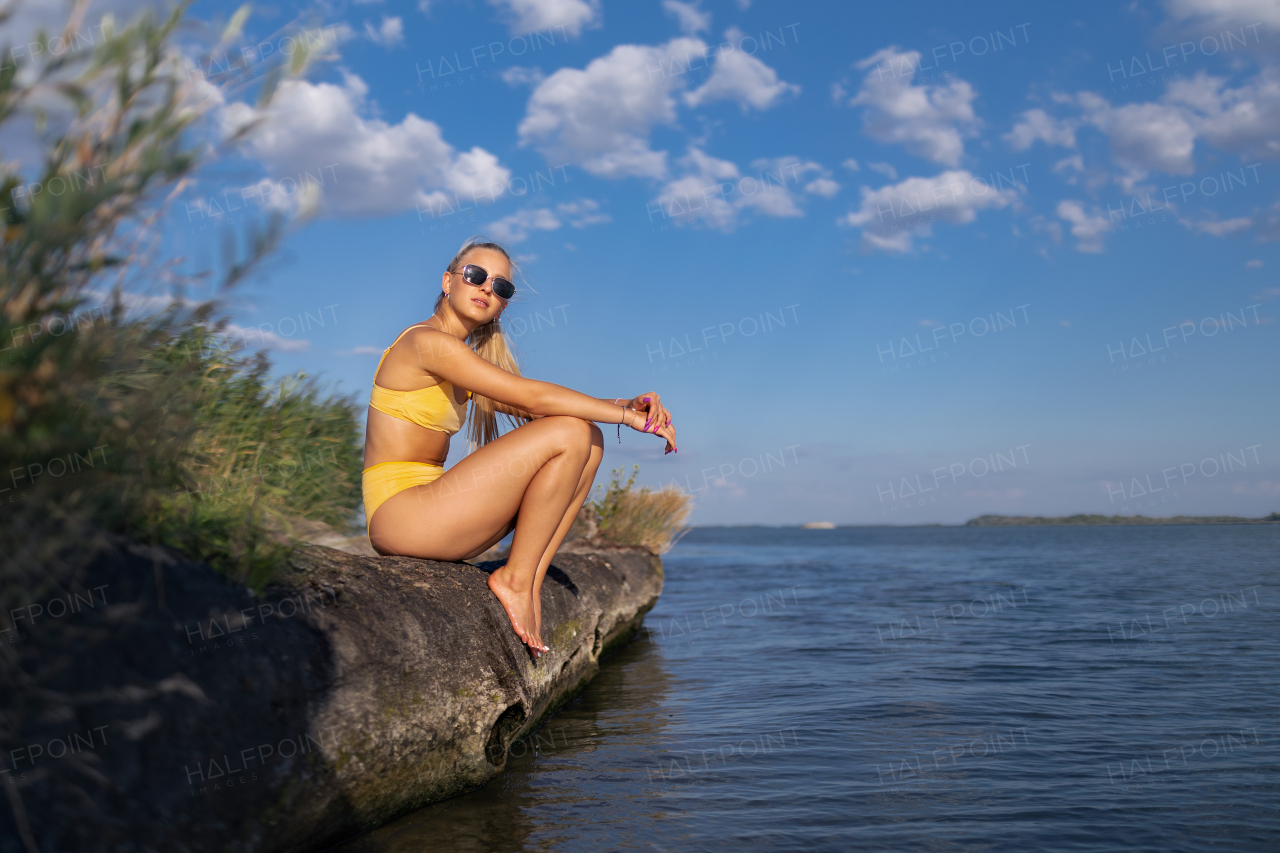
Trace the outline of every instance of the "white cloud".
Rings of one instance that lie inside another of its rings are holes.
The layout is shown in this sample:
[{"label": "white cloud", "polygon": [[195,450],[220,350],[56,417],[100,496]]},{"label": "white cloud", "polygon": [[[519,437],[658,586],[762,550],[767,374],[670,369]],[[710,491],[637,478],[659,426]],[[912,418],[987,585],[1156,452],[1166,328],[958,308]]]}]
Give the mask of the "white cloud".
[{"label": "white cloud", "polygon": [[678,0],[663,0],[662,5],[665,12],[676,19],[682,33],[691,36],[710,29],[712,17],[710,12],[701,10],[697,2],[682,2]]},{"label": "white cloud", "polygon": [[571,37],[576,37],[583,29],[597,24],[600,11],[600,0],[488,0],[489,4],[503,10],[508,21],[508,25],[513,35],[523,35],[537,31],[558,30]]},{"label": "white cloud", "polygon": [[841,185],[835,181],[828,178],[818,178],[811,182],[805,186],[805,191],[813,194],[822,196],[826,198],[831,198],[839,192]]},{"label": "white cloud", "polygon": [[[1114,162],[1128,173],[1118,181],[1128,189],[1154,171],[1187,176],[1195,171],[1194,150],[1198,141],[1248,159],[1280,160],[1280,68],[1267,67],[1237,88],[1227,88],[1226,79],[1197,71],[1194,77],[1173,79],[1159,100],[1115,107],[1096,93],[1085,92],[1063,99],[1074,101],[1082,110],[1082,119],[1057,120],[1038,110],[1030,110],[1006,137],[1016,150],[1023,150],[1038,139],[1072,148],[1075,130],[1082,121],[1107,135]],[[1084,167],[1068,160],[1078,171]]]},{"label": "white cloud", "polygon": [[[780,81],[776,71],[754,56],[738,51],[719,51],[710,77],[704,85],[684,96],[686,104],[695,107],[717,100],[725,99],[737,102],[745,114],[749,108],[764,110],[776,105],[787,95],[798,95],[801,86]],[[732,27],[725,35],[726,42],[742,44],[743,32]]]},{"label": "white cloud", "polygon": [[672,219],[678,224],[700,224],[728,233],[743,225],[747,211],[778,218],[802,216],[800,186],[812,173],[818,176],[804,186],[808,192],[828,191],[826,170],[819,164],[794,157],[760,158],[751,163],[754,174],[743,175],[735,163],[711,156],[696,148],[691,148],[678,162],[683,174],[665,185],[649,207],[651,222],[655,215]]},{"label": "white cloud", "polygon": [[1225,80],[1199,72],[1193,79],[1172,81],[1164,100],[1174,104],[1182,104],[1194,111],[1192,120],[1205,140],[1217,148],[1244,156],[1280,159],[1280,69],[1271,66],[1237,89],[1224,88]]},{"label": "white cloud", "polygon": [[875,163],[868,163],[868,168],[874,171],[884,175],[891,180],[896,180],[898,177],[898,173],[895,167],[890,164],[881,162]]},{"label": "white cloud", "polygon": [[1055,162],[1051,168],[1054,173],[1063,174],[1069,171],[1084,172],[1083,158],[1079,153]]},{"label": "white cloud", "polygon": [[[479,147],[460,153],[444,141],[441,127],[410,112],[398,125],[360,115],[368,88],[358,76],[346,74],[343,86],[292,79],[282,83],[266,114],[266,120],[244,144],[263,164],[269,176],[277,179],[332,168],[333,182],[325,186],[325,206],[329,211],[351,215],[388,215],[417,207],[437,209],[456,193],[481,202],[500,196],[510,175],[494,155]],[[254,108],[237,101],[222,110],[224,125],[237,126],[258,115]]]},{"label": "white cloud", "polygon": [[501,72],[501,79],[510,86],[535,86],[543,80],[544,76],[540,68],[532,67],[513,66]]},{"label": "white cloud", "polygon": [[578,201],[558,204],[553,208],[524,209],[498,220],[489,227],[489,233],[496,239],[510,243],[520,242],[526,239],[535,231],[554,231],[566,224],[579,229],[594,224],[612,221],[611,217],[599,211],[599,203],[590,199],[579,199]]},{"label": "white cloud", "polygon": [[1191,18],[1198,19],[1210,27],[1221,27],[1247,25],[1253,23],[1261,23],[1271,28],[1280,27],[1280,4],[1272,0],[1166,0],[1166,9],[1174,19],[1183,20]]},{"label": "white cloud", "polygon": [[[276,349],[288,352],[299,352],[308,350],[310,345],[306,339],[293,339],[279,335],[275,331],[258,327],[244,327],[234,323],[227,323],[223,333],[228,339],[241,341],[248,348]],[[261,325],[271,327],[271,323],[265,323]]]},{"label": "white cloud", "polygon": [[1196,131],[1184,109],[1155,102],[1132,104],[1115,107],[1095,93],[1083,92],[1076,97],[1084,112],[1084,120],[1107,135],[1115,162],[1137,179],[1145,178],[1152,170],[1173,174],[1191,174],[1194,170],[1193,155]]},{"label": "white cloud", "polygon": [[1252,224],[1252,220],[1247,217],[1239,217],[1226,220],[1205,220],[1195,221],[1188,219],[1179,219],[1184,226],[1194,231],[1217,237],[1225,237],[1242,230],[1249,228]]},{"label": "white cloud", "polygon": [[1013,189],[996,190],[983,179],[965,170],[950,170],[933,177],[910,177],[899,183],[875,189],[862,186],[860,207],[838,220],[840,224],[861,228],[863,248],[902,252],[913,249],[913,237],[930,236],[933,221],[949,222],[955,226],[975,221],[977,211],[990,208],[999,209],[1018,203],[1017,193]]},{"label": "white cloud", "polygon": [[1037,141],[1042,141],[1050,145],[1072,148],[1076,147],[1075,130],[1075,122],[1068,120],[1059,121],[1040,109],[1032,109],[1023,113],[1020,120],[1003,138],[1008,141],[1014,151],[1025,151]]},{"label": "white cloud", "polygon": [[371,23],[366,20],[365,25],[366,37],[372,41],[385,47],[392,47],[404,42],[403,20],[399,17],[393,17],[383,16],[381,24],[376,30]]},{"label": "white cloud", "polygon": [[599,177],[620,178],[629,176],[663,178],[667,176],[667,152],[650,150],[648,137],[653,125],[670,125],[676,122],[676,102],[671,90],[683,86],[689,59],[705,57],[706,46],[700,39],[676,38],[661,46],[619,45],[606,55],[592,60],[584,69],[562,68],[543,80],[532,93],[519,128],[520,144],[535,146],[551,163],[578,162],[584,170]]},{"label": "white cloud", "polygon": [[855,172],[861,170],[857,159],[849,158],[842,162],[842,166],[851,171]]},{"label": "white cloud", "polygon": [[963,151],[963,137],[975,135],[979,123],[971,106],[976,93],[967,81],[955,77],[946,85],[914,85],[909,77],[899,77],[895,70],[885,79],[884,68],[918,68],[921,55],[915,51],[902,52],[890,46],[857,63],[855,67],[861,70],[872,69],[866,73],[857,95],[846,103],[865,106],[863,117],[866,133],[881,142],[901,143],[909,152],[943,165],[957,166]]},{"label": "white cloud", "polygon": [[1257,259],[1253,259],[1245,262],[1245,267],[1251,269],[1256,269],[1261,268],[1265,265],[1261,260]]},{"label": "white cloud", "polygon": [[1111,224],[1108,218],[1102,216],[1099,210],[1095,208],[1092,212],[1086,212],[1081,202],[1074,200],[1063,200],[1057,207],[1057,216],[1071,224],[1071,234],[1077,238],[1077,251],[1089,253],[1099,253],[1103,251],[1105,235],[1111,230]]}]

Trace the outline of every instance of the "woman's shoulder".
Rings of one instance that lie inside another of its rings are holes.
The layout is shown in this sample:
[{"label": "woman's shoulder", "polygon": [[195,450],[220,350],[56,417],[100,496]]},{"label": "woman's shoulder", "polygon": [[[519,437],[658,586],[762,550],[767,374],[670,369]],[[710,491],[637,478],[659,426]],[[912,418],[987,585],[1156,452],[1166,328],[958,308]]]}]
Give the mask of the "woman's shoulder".
[{"label": "woman's shoulder", "polygon": [[424,321],[410,325],[399,333],[387,351],[393,349],[399,344],[405,342],[412,342],[432,337],[438,337],[442,335],[452,338],[454,336],[428,325]]}]

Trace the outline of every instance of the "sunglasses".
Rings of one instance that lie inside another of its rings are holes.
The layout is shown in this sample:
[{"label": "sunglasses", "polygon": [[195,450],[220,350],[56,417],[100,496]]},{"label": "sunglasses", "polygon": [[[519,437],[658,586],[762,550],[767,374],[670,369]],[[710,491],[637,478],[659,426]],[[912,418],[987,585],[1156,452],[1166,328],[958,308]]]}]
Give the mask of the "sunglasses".
[{"label": "sunglasses", "polygon": [[[467,283],[480,288],[491,277],[486,270],[474,264],[467,264],[458,272]],[[495,276],[492,280],[492,290],[494,294],[505,300],[511,299],[516,289],[513,283],[504,278]]]}]

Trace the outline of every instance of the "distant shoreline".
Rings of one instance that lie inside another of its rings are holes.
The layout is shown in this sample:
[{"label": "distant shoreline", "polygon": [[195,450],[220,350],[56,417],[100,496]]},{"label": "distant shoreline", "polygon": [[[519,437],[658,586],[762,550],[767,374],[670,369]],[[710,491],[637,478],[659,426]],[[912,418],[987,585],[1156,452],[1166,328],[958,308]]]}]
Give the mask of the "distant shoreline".
[{"label": "distant shoreline", "polygon": [[969,520],[963,526],[1090,526],[1133,525],[1208,524],[1261,524],[1280,523],[1280,513],[1274,512],[1262,518],[1252,518],[1229,516],[1183,516],[1165,517],[1129,516],[1090,514],[1079,514],[1059,517],[983,515]]},{"label": "distant shoreline", "polygon": [[[882,524],[850,525],[837,524],[832,528],[824,527],[815,529],[835,529],[901,527],[1016,527],[1041,526],[1111,526],[1166,525],[1280,524],[1280,512],[1272,512],[1267,517],[1251,518],[1231,516],[1181,516],[1167,517],[1127,516],[1091,514],[1078,514],[1059,517],[982,515],[961,524],[886,525]],[[803,525],[779,525],[747,524],[743,525],[697,525],[692,529],[747,528],[806,529]]]}]

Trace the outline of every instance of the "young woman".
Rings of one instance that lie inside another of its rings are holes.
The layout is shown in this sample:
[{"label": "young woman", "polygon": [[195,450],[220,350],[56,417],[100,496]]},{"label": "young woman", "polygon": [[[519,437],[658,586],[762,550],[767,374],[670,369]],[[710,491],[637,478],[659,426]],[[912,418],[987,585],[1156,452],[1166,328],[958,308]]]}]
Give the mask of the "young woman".
[{"label": "young woman", "polygon": [[[676,450],[674,425],[657,392],[628,399],[596,399],[556,384],[523,378],[498,321],[514,292],[511,257],[500,245],[471,238],[447,266],[432,317],[405,330],[385,352],[375,374],[366,432],[363,491],[370,541],[380,554],[454,561],[478,556],[515,529],[507,564],[489,575],[488,586],[503,606],[516,633],[537,658],[550,648],[541,639],[540,588],[552,559],[589,492],[603,455],[602,431],[592,422],[619,424],[666,438],[666,453]],[[471,402],[471,453],[446,472],[449,441],[466,419],[468,398]],[[520,425],[499,437],[496,413],[505,414]]]}]

